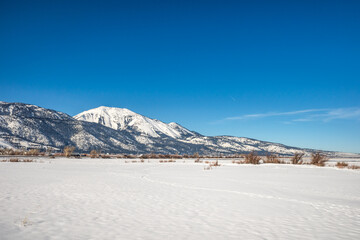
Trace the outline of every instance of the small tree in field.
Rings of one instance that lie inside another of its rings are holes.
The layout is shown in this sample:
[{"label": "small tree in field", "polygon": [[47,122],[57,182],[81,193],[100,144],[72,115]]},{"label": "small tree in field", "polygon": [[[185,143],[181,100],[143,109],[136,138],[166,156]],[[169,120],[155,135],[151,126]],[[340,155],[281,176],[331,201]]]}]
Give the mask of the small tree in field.
[{"label": "small tree in field", "polygon": [[259,164],[261,159],[261,157],[257,155],[258,154],[254,152],[250,152],[250,153],[245,155],[245,163],[252,164]]},{"label": "small tree in field", "polygon": [[319,152],[314,152],[316,153],[312,153],[311,160],[311,164],[318,166],[324,166],[326,161],[328,161],[328,157],[326,155]]},{"label": "small tree in field", "polygon": [[302,159],[304,155],[304,153],[295,153],[293,157],[291,159],[292,164],[300,164],[302,163]]},{"label": "small tree in field", "polygon": [[96,150],[92,150],[90,153],[90,157],[93,158],[99,157],[98,156],[98,154]]},{"label": "small tree in field", "polygon": [[68,157],[70,157],[73,152],[75,149],[75,147],[73,146],[66,146],[63,151],[65,156]]}]

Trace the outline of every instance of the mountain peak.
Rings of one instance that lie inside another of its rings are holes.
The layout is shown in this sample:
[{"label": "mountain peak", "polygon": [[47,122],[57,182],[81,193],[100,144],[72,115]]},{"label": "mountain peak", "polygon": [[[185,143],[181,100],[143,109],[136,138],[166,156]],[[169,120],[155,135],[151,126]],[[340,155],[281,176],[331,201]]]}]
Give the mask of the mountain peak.
[{"label": "mountain peak", "polygon": [[158,137],[165,136],[173,138],[179,138],[185,135],[193,135],[195,134],[183,127],[178,124],[174,123],[167,124],[161,121],[143,116],[125,108],[120,108],[100,106],[100,107],[86,111],[74,116],[75,119],[85,121],[98,123],[116,130],[124,130],[134,132],[134,131],[141,135],[158,138]]}]

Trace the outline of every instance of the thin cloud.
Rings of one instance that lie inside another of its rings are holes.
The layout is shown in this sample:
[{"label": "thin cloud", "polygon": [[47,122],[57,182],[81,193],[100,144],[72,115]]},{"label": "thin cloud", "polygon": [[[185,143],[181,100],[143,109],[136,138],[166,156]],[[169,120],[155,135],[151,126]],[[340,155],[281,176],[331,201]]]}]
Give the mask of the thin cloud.
[{"label": "thin cloud", "polygon": [[320,114],[311,114],[302,118],[292,120],[298,122],[303,121],[301,122],[310,121],[322,121],[327,122],[332,120],[343,119],[351,119],[360,120],[360,108],[339,108],[337,109],[331,109],[328,111],[324,113]]},{"label": "thin cloud", "polygon": [[322,121],[326,122],[337,119],[353,119],[360,120],[360,108],[355,107],[353,108],[347,108],[325,109],[309,109],[293,111],[283,112],[272,112],[266,113],[250,114],[239,116],[225,118],[224,120],[240,120],[253,119],[266,118],[280,116],[287,117],[287,122],[291,121],[292,122],[301,122],[318,121]]},{"label": "thin cloud", "polygon": [[231,117],[226,118],[226,120],[240,120],[252,118],[261,118],[277,116],[296,115],[307,113],[314,112],[326,111],[326,109],[305,109],[307,110],[303,110],[284,112],[274,112],[255,114],[251,114],[239,116]]}]

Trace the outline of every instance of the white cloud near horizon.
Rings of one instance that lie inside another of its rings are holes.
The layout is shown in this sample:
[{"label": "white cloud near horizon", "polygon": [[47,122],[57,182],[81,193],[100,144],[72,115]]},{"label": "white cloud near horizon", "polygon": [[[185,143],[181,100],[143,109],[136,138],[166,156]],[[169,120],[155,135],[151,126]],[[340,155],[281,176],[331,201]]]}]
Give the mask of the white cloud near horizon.
[{"label": "white cloud near horizon", "polygon": [[292,111],[282,112],[273,112],[252,114],[248,114],[244,115],[225,118],[224,120],[237,120],[256,119],[272,117],[281,116],[291,118],[290,121],[295,122],[323,121],[326,122],[337,119],[355,119],[360,120],[360,107],[353,107],[351,108],[336,108],[332,109],[328,108],[329,109],[309,109]]}]

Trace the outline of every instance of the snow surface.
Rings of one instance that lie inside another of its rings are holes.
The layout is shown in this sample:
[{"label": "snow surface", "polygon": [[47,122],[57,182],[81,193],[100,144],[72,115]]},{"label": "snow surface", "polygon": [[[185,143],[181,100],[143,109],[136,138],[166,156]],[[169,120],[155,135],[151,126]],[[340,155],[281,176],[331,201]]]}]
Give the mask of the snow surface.
[{"label": "snow surface", "polygon": [[143,163],[131,163],[131,159],[42,159],[32,163],[12,163],[0,162],[0,239],[115,239],[360,239],[360,171],[323,167],[265,164],[256,166],[231,164],[229,161],[211,170],[204,170],[205,163],[195,163],[191,160],[179,160],[175,163],[161,163],[157,160],[147,160]]}]

